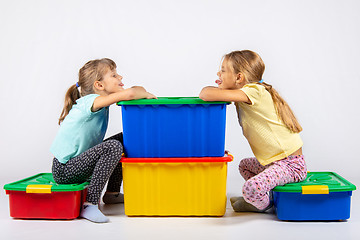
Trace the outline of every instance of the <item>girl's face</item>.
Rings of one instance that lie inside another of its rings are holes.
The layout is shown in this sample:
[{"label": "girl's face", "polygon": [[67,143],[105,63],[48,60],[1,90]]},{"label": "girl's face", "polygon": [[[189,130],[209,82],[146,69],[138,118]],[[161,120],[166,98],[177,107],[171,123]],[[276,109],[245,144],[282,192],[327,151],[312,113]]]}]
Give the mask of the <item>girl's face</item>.
[{"label": "girl's face", "polygon": [[110,70],[109,68],[106,73],[103,77],[103,80],[101,81],[103,85],[105,93],[109,94],[123,90],[124,90],[123,86],[125,85],[122,82],[123,77],[118,74],[117,73],[116,69]]},{"label": "girl's face", "polygon": [[237,78],[238,78],[237,74],[233,73],[232,69],[231,69],[227,60],[224,60],[222,64],[221,69],[217,74],[217,76],[220,78],[215,82],[217,83],[219,88],[224,89],[236,89],[240,88],[238,84]]}]

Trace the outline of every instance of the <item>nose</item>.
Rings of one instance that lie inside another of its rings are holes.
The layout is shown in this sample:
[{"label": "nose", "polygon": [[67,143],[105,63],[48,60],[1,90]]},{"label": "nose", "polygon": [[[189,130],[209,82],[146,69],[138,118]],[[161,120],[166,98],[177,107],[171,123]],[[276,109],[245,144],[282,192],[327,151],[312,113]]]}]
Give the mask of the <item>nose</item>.
[{"label": "nose", "polygon": [[218,71],[217,74],[218,77],[220,77],[220,71]]}]

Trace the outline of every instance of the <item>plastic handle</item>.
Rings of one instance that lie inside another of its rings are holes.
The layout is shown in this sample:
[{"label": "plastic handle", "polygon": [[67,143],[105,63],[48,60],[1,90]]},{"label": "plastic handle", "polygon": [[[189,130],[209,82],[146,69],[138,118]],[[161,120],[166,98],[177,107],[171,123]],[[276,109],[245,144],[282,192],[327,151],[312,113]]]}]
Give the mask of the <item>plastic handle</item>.
[{"label": "plastic handle", "polygon": [[305,186],[302,186],[302,194],[329,194],[329,189],[327,185],[309,185]]},{"label": "plastic handle", "polygon": [[28,185],[26,188],[26,193],[51,193],[51,189],[52,185]]},{"label": "plastic handle", "polygon": [[234,157],[230,152],[231,151],[225,150],[225,156],[229,156],[231,159],[232,161]]}]

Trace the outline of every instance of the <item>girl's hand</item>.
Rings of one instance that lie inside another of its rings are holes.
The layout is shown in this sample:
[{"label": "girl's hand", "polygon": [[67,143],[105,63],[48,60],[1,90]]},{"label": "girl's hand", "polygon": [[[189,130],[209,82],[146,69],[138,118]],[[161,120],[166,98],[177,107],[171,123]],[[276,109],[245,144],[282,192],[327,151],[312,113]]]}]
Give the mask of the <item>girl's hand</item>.
[{"label": "girl's hand", "polygon": [[240,102],[244,102],[250,104],[252,104],[250,100],[244,92],[240,89],[222,89],[217,87],[209,86],[208,87],[204,87],[201,91],[199,95],[199,98],[205,101],[221,101]]},{"label": "girl's hand", "polygon": [[144,87],[140,86],[133,86],[130,88],[136,89],[140,91],[146,91]]},{"label": "girl's hand", "polygon": [[122,101],[132,100],[139,99],[145,99],[143,98],[149,99],[156,98],[156,96],[146,91],[143,87],[139,86],[135,86],[130,88],[122,90],[118,92],[112,93],[108,95],[99,96],[95,98],[92,108],[93,113],[94,112],[100,110],[101,108],[109,106],[117,102]]},{"label": "girl's hand", "polygon": [[158,98],[154,95],[148,92],[147,91],[148,97],[147,95],[146,99],[156,99]]},{"label": "girl's hand", "polygon": [[143,92],[145,94],[143,98],[142,96],[141,98],[152,99],[156,99],[158,98],[154,95],[148,92],[147,92],[145,88],[141,86],[135,86],[131,87],[133,88],[141,94]]}]

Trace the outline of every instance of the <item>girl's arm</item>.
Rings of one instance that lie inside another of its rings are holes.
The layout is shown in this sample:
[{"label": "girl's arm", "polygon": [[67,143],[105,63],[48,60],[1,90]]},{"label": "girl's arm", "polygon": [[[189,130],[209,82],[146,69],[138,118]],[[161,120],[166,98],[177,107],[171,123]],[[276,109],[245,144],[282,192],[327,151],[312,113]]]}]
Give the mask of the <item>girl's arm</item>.
[{"label": "girl's arm", "polygon": [[207,86],[209,87],[204,87],[201,91],[199,95],[199,98],[205,101],[223,101],[240,102],[244,102],[250,104],[251,104],[251,101],[243,91],[239,89],[220,89],[222,88]]},{"label": "girl's arm", "polygon": [[147,98],[146,99],[156,98],[157,97],[148,92],[142,87],[138,86],[133,86],[135,87],[130,88],[104,96],[99,96],[95,98],[92,108],[92,111],[95,112],[104,107],[110,106],[111,105],[117,102],[122,101]]}]

